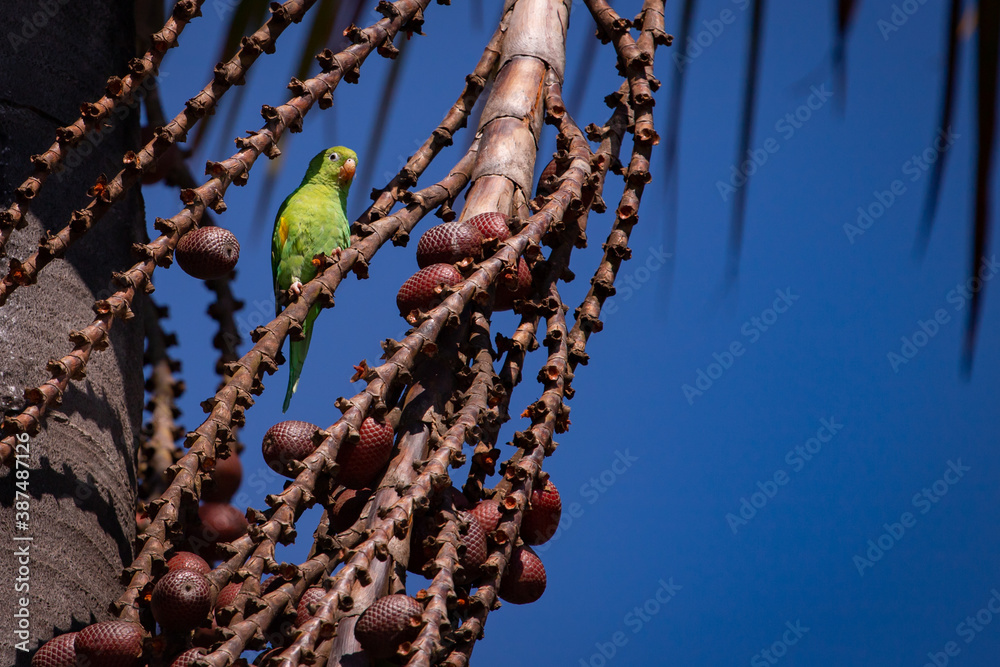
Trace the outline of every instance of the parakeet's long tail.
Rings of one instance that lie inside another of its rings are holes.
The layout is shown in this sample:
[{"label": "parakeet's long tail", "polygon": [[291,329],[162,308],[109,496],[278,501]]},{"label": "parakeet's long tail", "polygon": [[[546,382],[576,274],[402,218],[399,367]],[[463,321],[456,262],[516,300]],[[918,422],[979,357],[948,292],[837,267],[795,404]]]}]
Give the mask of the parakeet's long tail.
[{"label": "parakeet's long tail", "polygon": [[303,326],[304,339],[300,341],[291,341],[289,347],[289,366],[290,370],[289,381],[283,405],[282,413],[286,412],[290,404],[291,399],[296,390],[310,344],[314,321],[318,315],[320,309],[314,305],[309,311]]}]

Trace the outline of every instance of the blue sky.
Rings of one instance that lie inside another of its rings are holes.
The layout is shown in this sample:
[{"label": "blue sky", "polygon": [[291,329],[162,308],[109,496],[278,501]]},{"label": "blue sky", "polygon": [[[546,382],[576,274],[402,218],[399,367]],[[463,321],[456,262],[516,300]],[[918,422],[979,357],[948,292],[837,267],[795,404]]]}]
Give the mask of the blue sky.
[{"label": "blue sky", "polygon": [[[571,428],[545,466],[563,495],[564,529],[539,551],[548,572],[548,590],[537,604],[505,607],[491,615],[473,665],[507,665],[514,649],[520,665],[859,665],[992,664],[999,646],[1000,574],[990,563],[1000,545],[996,397],[1000,302],[989,284],[973,375],[963,380],[959,364],[967,302],[959,294],[967,271],[974,133],[972,40],[963,44],[960,100],[951,134],[939,213],[925,258],[912,252],[928,177],[913,158],[934,147],[943,48],[944,6],[920,3],[897,31],[885,32],[878,21],[891,21],[893,2],[863,1],[848,43],[848,90],[837,89],[828,63],[834,3],[769,2],[753,149],[768,156],[751,178],[739,284],[727,293],[722,282],[731,203],[721,196],[736,152],[747,20],[744,1],[701,1],[695,25],[705,45],[690,63],[680,144],[679,217],[676,247],[666,242],[662,154],[657,155],[614,304],[589,346],[592,362],[576,372]],[[471,1],[428,8],[423,37],[414,38],[379,156],[363,153],[388,67],[380,57],[366,63],[359,86],[341,85],[331,111],[312,110],[301,135],[286,136],[279,194],[264,211],[257,206],[264,164],[253,171],[248,188],[229,190],[220,222],[238,235],[243,246],[235,290],[248,306],[239,315],[243,332],[273,317],[268,238],[277,204],[297,184],[310,156],[331,144],[346,143],[376,162],[375,181],[384,182],[431,132],[458,94],[493,29],[488,16],[477,27]],[[379,340],[405,332],[394,303],[396,289],[417,268],[410,248],[386,247],[374,258],[369,281],[346,280],[337,295],[337,306],[319,319],[305,372],[287,417],[328,425],[339,416],[332,400],[354,393],[351,364],[380,357]],[[184,426],[194,428],[216,384],[207,291],[180,270],[158,272],[156,297],[173,308],[167,327],[178,331],[187,392],[181,401]],[[209,78],[226,3],[219,1],[189,27],[161,70],[168,115]],[[278,420],[288,370],[281,368],[247,416],[244,484],[236,501],[263,508],[263,495],[281,488],[282,480],[262,465],[259,443],[265,430]],[[290,27],[276,53],[258,62],[234,134],[260,127],[259,103],[280,104],[305,25]],[[608,117],[601,98],[618,87],[610,45],[600,49],[583,108],[571,110],[581,125]],[[590,246],[573,259],[577,280],[561,290],[571,308],[581,301],[612,218],[591,215]],[[144,188],[149,223],[179,210],[176,194],[160,186]],[[568,61],[577,59],[594,26],[582,3],[574,3]],[[538,396],[535,358],[511,404],[514,415]],[[441,155],[421,183],[436,181],[456,161],[468,138],[460,135],[456,148]],[[317,512],[306,513],[288,560],[303,560]],[[677,46],[658,52],[657,75],[668,84]],[[232,154],[213,136],[194,164]],[[357,183],[348,210],[355,217],[366,207],[368,184]],[[852,232],[861,207],[874,217],[862,234]],[[662,135],[669,86],[658,95],[657,118]],[[676,32],[679,3],[669,3],[667,31]],[[554,149],[554,133],[548,128],[539,170]],[[500,313],[493,326],[509,333],[515,318]],[[618,11],[632,17],[641,3],[618,1]],[[604,199],[616,203],[622,186],[610,182]],[[503,442],[526,421],[514,418],[502,435]],[[414,576],[411,593],[426,583]]]}]

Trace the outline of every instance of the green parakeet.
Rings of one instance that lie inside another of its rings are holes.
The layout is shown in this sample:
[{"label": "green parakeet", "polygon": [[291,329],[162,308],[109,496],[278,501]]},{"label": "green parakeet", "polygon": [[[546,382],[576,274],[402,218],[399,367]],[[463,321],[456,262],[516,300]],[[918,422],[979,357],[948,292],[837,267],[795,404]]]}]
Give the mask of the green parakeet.
[{"label": "green parakeet", "polygon": [[[357,165],[357,154],[352,150],[339,145],[322,151],[311,160],[301,183],[282,203],[276,215],[272,243],[272,264],[276,306],[276,312],[280,314],[287,290],[297,297],[301,293],[302,285],[317,275],[317,265],[312,261],[315,255],[322,253],[335,257],[350,244],[350,227],[346,212],[346,203],[349,190]],[[287,411],[292,395],[295,393],[310,343],[314,321],[319,312],[319,306],[312,306],[303,325],[304,340],[290,342],[289,364],[290,369],[289,381],[282,412]]]}]

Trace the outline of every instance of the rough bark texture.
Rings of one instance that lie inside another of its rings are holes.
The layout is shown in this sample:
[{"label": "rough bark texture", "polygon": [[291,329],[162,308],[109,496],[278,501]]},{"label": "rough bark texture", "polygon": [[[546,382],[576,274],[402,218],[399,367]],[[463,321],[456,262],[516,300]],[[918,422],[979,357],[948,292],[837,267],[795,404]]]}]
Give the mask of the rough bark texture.
[{"label": "rough bark texture", "polygon": [[[53,635],[108,617],[106,607],[123,590],[117,575],[131,560],[135,529],[135,433],[140,425],[143,399],[141,316],[114,329],[109,350],[93,355],[86,377],[72,382],[59,407],[51,412],[40,435],[31,438],[28,463],[29,525],[27,531],[14,524],[15,469],[0,471],[0,531],[5,537],[0,563],[4,592],[0,597],[0,665],[27,665],[30,653],[15,650],[13,609],[21,596],[30,600],[29,652]],[[7,28],[0,41],[0,207],[12,202],[12,191],[31,171],[29,157],[51,145],[57,127],[67,125],[79,116],[79,103],[101,97],[108,75],[127,73],[127,62],[134,54],[133,3],[128,0],[101,0],[85,3],[0,1]],[[67,334],[93,320],[92,301],[109,294],[110,271],[131,265],[130,245],[145,238],[140,195],[132,192],[68,253],[67,259],[53,262],[37,284],[18,290],[0,310],[0,416],[15,413],[24,406],[22,390],[47,378],[46,362],[71,350]],[[72,150],[65,172],[50,177],[30,209],[27,226],[13,234],[7,253],[21,259],[33,251],[40,236],[67,223],[72,210],[81,205],[99,173],[115,174],[125,151],[138,145],[139,112],[135,103],[128,117]],[[19,565],[13,551],[29,544],[30,590],[15,592],[13,585]],[[32,541],[14,542],[10,536],[32,536]],[[8,259],[2,258],[0,272],[6,272]]]}]

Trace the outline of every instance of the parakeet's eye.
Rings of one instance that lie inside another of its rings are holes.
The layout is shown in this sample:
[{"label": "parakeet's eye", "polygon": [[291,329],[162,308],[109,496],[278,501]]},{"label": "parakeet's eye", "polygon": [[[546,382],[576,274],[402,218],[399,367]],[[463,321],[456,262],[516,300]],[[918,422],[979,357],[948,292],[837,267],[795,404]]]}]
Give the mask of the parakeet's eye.
[{"label": "parakeet's eye", "polygon": [[339,155],[335,152],[329,155],[329,159],[332,161],[336,161],[339,159]]}]

